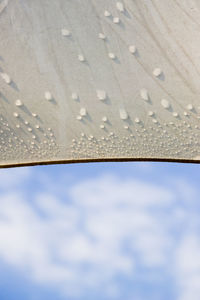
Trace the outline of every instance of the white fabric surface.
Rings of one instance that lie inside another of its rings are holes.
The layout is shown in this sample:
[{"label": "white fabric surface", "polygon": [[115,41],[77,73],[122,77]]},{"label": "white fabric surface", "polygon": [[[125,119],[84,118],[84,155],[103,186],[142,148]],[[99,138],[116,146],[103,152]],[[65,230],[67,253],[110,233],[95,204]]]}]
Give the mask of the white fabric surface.
[{"label": "white fabric surface", "polygon": [[105,159],[148,159],[191,160],[198,161],[200,157],[199,137],[200,99],[200,2],[196,0],[48,0],[0,0],[0,162],[1,166],[27,163]]}]

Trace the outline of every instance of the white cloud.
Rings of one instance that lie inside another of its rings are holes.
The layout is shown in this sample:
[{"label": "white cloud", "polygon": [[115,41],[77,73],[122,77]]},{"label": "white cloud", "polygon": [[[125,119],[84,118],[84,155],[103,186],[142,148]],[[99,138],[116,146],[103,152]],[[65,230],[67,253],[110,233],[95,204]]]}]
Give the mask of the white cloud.
[{"label": "white cloud", "polygon": [[71,191],[71,195],[78,205],[97,208],[102,207],[110,208],[109,207],[120,205],[121,207],[129,205],[131,207],[148,207],[154,205],[160,206],[167,205],[172,202],[174,196],[172,191],[167,188],[134,179],[134,178],[123,180],[122,178],[109,175],[105,175],[100,178],[96,179],[90,179],[74,187]]},{"label": "white cloud", "polygon": [[187,233],[182,239],[176,250],[175,259],[176,268],[177,276],[177,283],[179,284],[181,292],[180,296],[180,300],[188,300],[192,299],[197,300],[199,299],[200,291],[200,236],[196,234],[192,233]]},{"label": "white cloud", "polygon": [[51,190],[41,191],[41,187],[35,188],[32,202],[23,195],[23,184],[24,180],[33,176],[30,171],[23,171],[18,177],[18,192],[14,191],[16,187],[15,175],[7,173],[7,182],[12,182],[10,191],[0,194],[0,259],[21,269],[31,279],[41,284],[52,284],[60,291],[71,297],[78,296],[77,289],[81,295],[88,289],[104,290],[104,294],[115,297],[119,292],[115,278],[119,275],[133,280],[139,271],[138,267],[168,269],[169,263],[173,261],[171,273],[180,291],[180,300],[188,300],[193,293],[199,291],[200,265],[200,242],[196,235],[188,235],[178,244],[176,237],[172,232],[177,225],[184,224],[183,229],[188,224],[197,226],[197,222],[191,223],[196,218],[191,218],[192,212],[187,210],[178,199],[179,188],[160,186],[132,178],[124,179],[118,176],[106,175],[73,184],[67,194],[62,189],[62,196],[60,199],[60,189],[55,186],[53,195]]},{"label": "white cloud", "polygon": [[31,169],[26,167],[23,168],[5,169],[1,169],[0,172],[0,189],[4,189],[13,188],[19,186],[19,185],[24,183],[24,185],[26,181],[29,180],[32,173]]}]

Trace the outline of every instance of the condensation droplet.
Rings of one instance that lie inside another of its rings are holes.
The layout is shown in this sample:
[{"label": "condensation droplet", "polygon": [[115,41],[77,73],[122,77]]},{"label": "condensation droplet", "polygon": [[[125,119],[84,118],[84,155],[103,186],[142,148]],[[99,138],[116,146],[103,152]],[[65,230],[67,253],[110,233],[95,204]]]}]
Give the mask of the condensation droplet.
[{"label": "condensation droplet", "polygon": [[106,38],[106,37],[103,33],[99,33],[99,38],[103,40],[107,39]]},{"label": "condensation droplet", "polygon": [[129,47],[129,51],[131,54],[135,54],[137,50],[136,46],[134,45],[130,45]]},{"label": "condensation droplet", "polygon": [[72,93],[71,97],[72,97],[73,100],[78,100],[79,98],[78,94],[76,93]]},{"label": "condensation droplet", "polygon": [[173,116],[176,117],[178,117],[179,116],[177,112],[173,112]]},{"label": "condensation droplet", "polygon": [[52,99],[52,94],[48,91],[46,91],[45,94],[45,99],[49,101],[53,100]]},{"label": "condensation droplet", "polygon": [[116,55],[114,53],[110,52],[108,55],[110,59],[115,60],[116,59]]},{"label": "condensation droplet", "polygon": [[192,104],[188,104],[187,107],[188,110],[192,111],[193,109],[193,105]]},{"label": "condensation droplet", "polygon": [[69,30],[64,28],[61,30],[62,36],[70,36],[71,34]]},{"label": "condensation droplet", "polygon": [[157,124],[158,123],[157,119],[154,118],[152,119],[153,123]]},{"label": "condensation droplet", "polygon": [[128,118],[128,114],[125,109],[121,109],[119,110],[120,114],[120,118],[123,120],[127,120]]},{"label": "condensation droplet", "polygon": [[140,119],[139,118],[135,118],[135,123],[140,123]]},{"label": "condensation droplet", "polygon": [[86,108],[81,108],[80,111],[80,115],[83,117],[87,115],[87,111]]},{"label": "condensation droplet", "polygon": [[111,15],[111,13],[109,11],[105,10],[104,15],[106,17],[110,17]]},{"label": "condensation droplet", "polygon": [[1,73],[1,76],[4,81],[8,84],[12,83],[11,82],[11,79],[9,75],[5,73]]},{"label": "condensation droplet", "polygon": [[154,114],[154,112],[153,111],[149,111],[148,114],[149,116],[153,116]]},{"label": "condensation droplet", "polygon": [[85,57],[81,54],[78,55],[78,59],[80,62],[84,62],[85,61]]},{"label": "condensation droplet", "polygon": [[140,94],[141,98],[146,101],[150,100],[149,99],[148,91],[145,89],[141,89]]},{"label": "condensation droplet", "polygon": [[124,6],[122,2],[117,2],[116,5],[117,8],[120,12],[124,12],[125,8],[124,10]]},{"label": "condensation droplet", "polygon": [[161,105],[166,109],[170,108],[170,104],[168,100],[164,99],[161,100]]},{"label": "condensation droplet", "polygon": [[104,122],[107,122],[108,120],[106,116],[102,118],[103,123]]},{"label": "condensation droplet", "polygon": [[120,19],[118,17],[114,17],[113,19],[113,23],[118,24],[120,23]]},{"label": "condensation droplet", "polygon": [[21,106],[23,105],[22,101],[19,99],[18,98],[15,102],[15,105],[20,107]]},{"label": "condensation droplet", "polygon": [[153,74],[155,77],[159,77],[162,73],[162,70],[159,68],[155,68],[153,72]]},{"label": "condensation droplet", "polygon": [[19,114],[16,112],[15,113],[14,111],[13,116],[17,118],[19,117]]},{"label": "condensation droplet", "polygon": [[97,90],[97,95],[98,99],[102,101],[106,100],[107,96],[105,91],[103,90]]}]

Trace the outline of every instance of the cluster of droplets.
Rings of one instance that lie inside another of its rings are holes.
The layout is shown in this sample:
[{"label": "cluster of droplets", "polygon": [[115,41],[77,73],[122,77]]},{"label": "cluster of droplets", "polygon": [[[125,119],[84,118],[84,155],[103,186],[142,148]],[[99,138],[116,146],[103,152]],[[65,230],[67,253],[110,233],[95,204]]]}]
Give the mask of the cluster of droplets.
[{"label": "cluster of droplets", "polygon": [[10,117],[8,121],[5,116],[1,115],[0,118],[0,156],[2,161],[8,161],[12,162],[16,161],[23,162],[36,162],[42,160],[51,159],[54,153],[54,156],[58,155],[58,148],[53,130],[50,128],[46,128],[38,122],[37,117],[33,117],[32,122],[25,120],[23,120],[19,114],[14,113],[14,118],[18,118],[18,122],[15,129],[10,124]]},{"label": "cluster of droplets", "polygon": [[[134,132],[132,132],[128,135],[119,136],[118,133],[110,132],[106,135],[103,135],[98,139],[91,135],[86,135],[85,133],[81,133],[80,138],[72,140],[71,148],[68,153],[69,157],[76,160],[81,159],[95,159],[132,158],[158,158],[163,159],[167,158],[171,159],[178,158],[190,159],[193,157],[198,157],[200,144],[200,127],[191,125],[185,121],[178,124],[171,122],[167,124],[153,126],[149,126],[148,129],[141,126],[136,128]],[[179,143],[177,143],[177,136],[179,136]],[[187,141],[184,139],[187,134]]]}]

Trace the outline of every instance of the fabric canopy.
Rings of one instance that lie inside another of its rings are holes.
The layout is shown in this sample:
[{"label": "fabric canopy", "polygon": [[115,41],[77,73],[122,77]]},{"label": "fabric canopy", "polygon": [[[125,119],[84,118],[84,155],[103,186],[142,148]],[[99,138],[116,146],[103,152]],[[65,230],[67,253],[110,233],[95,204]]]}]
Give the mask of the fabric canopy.
[{"label": "fabric canopy", "polygon": [[8,166],[47,163],[110,160],[140,160],[199,161],[200,157],[200,26],[200,4],[199,0],[49,0],[0,0],[0,166]]}]

